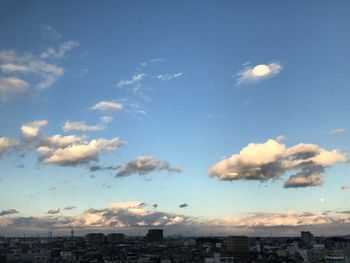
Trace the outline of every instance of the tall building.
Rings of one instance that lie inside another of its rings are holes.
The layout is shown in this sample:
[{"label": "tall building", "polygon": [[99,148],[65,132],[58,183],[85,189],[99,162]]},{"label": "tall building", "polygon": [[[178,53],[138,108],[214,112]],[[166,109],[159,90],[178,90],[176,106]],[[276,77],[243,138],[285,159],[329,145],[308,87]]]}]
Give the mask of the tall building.
[{"label": "tall building", "polygon": [[152,242],[158,242],[163,241],[163,230],[161,229],[149,229],[148,232],[147,237],[146,235],[147,241]]},{"label": "tall building", "polygon": [[301,240],[307,245],[312,244],[314,241],[314,236],[311,232],[307,231],[301,231]]},{"label": "tall building", "polygon": [[125,240],[125,235],[121,233],[111,233],[107,235],[106,239],[108,243],[123,243]]},{"label": "tall building", "polygon": [[105,235],[102,233],[90,233],[86,235],[86,239],[87,243],[92,244],[100,244],[105,242]]},{"label": "tall building", "polygon": [[249,250],[248,237],[244,236],[230,236],[226,238],[226,247],[227,251],[231,253],[237,260],[237,262],[248,262],[249,252]]}]

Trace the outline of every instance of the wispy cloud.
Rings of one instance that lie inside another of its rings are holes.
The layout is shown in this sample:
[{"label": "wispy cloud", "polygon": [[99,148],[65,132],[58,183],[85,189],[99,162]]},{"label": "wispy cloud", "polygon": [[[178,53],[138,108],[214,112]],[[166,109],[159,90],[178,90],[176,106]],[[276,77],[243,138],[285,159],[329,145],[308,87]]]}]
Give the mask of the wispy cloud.
[{"label": "wispy cloud", "polygon": [[285,188],[298,187],[318,186],[322,185],[322,179],[321,175],[326,168],[338,163],[342,163],[347,161],[347,157],[342,153],[337,150],[327,151],[314,144],[298,144],[289,148],[283,144],[273,139],[269,139],[264,143],[250,143],[238,153],[233,155],[229,158],[220,161],[209,169],[209,175],[225,181],[242,180],[255,180],[264,181],[278,178],[287,172],[299,170],[296,174],[291,175],[284,185]]},{"label": "wispy cloud", "polygon": [[109,101],[101,101],[91,107],[91,110],[108,111],[119,111],[123,110],[123,105],[120,103]]},{"label": "wispy cloud", "polygon": [[62,209],[64,210],[72,210],[76,208],[76,206],[67,206]]},{"label": "wispy cloud", "polygon": [[45,59],[62,59],[66,58],[66,54],[74,48],[79,46],[80,45],[79,42],[70,40],[71,41],[66,41],[59,44],[58,45],[56,48],[52,47],[49,48],[40,54],[40,58]]},{"label": "wispy cloud", "polygon": [[137,84],[138,83],[142,80],[143,80],[146,75],[145,73],[137,73],[139,74],[134,74],[131,79],[124,80],[118,81],[120,82],[116,85],[119,87],[123,87]]},{"label": "wispy cloud", "polygon": [[100,121],[105,124],[107,124],[113,121],[113,116],[103,115],[105,116],[100,117]]},{"label": "wispy cloud", "polygon": [[178,73],[172,74],[168,74],[158,75],[157,78],[163,80],[169,80],[180,77],[184,74],[180,72]]},{"label": "wispy cloud", "polygon": [[[57,47],[51,47],[38,54],[28,52],[22,53],[17,52],[14,50],[0,50],[0,69],[2,74],[0,76],[0,99],[4,101],[17,95],[21,95],[34,87],[39,90],[48,88],[54,85],[58,79],[64,75],[64,69],[62,66],[58,66],[53,60],[64,59],[71,50],[80,44],[76,41],[70,40],[60,43],[56,43]],[[42,28],[42,34],[51,38],[59,39],[62,36],[50,26],[47,25]]]},{"label": "wispy cloud", "polygon": [[[21,80],[27,82],[26,88],[28,89],[29,86],[33,85],[39,89],[45,89],[51,87],[59,78],[63,76],[65,70],[61,67],[47,62],[41,58],[36,57],[34,54],[28,53],[22,54],[18,54],[13,51],[0,51],[0,67],[2,71],[6,74],[18,74],[22,75]],[[35,83],[29,84],[29,76],[33,76],[41,78],[41,80]]]},{"label": "wispy cloud", "polygon": [[58,40],[62,37],[62,34],[60,33],[50,25],[43,25],[41,29],[41,30],[43,37],[49,38],[49,39],[57,41]]},{"label": "wispy cloud", "polygon": [[155,59],[150,59],[141,63],[142,68],[143,67],[146,67],[154,63],[160,63],[166,61],[166,58],[153,58]]},{"label": "wispy cloud", "polygon": [[87,125],[83,122],[76,122],[66,121],[63,126],[62,128],[65,132],[76,131],[84,131],[82,132],[91,131],[101,131],[105,128],[104,127],[97,125]]},{"label": "wispy cloud", "polygon": [[171,167],[169,163],[165,161],[162,161],[154,157],[150,156],[140,156],[135,159],[131,161],[120,166],[120,170],[116,175],[116,177],[122,177],[129,176],[134,174],[143,175],[158,171],[165,171],[171,173],[181,173],[183,169],[181,168],[183,167]]},{"label": "wispy cloud", "polygon": [[348,130],[345,128],[335,128],[337,129],[333,129],[330,133],[332,135],[337,135],[345,132]]},{"label": "wispy cloud", "polygon": [[255,65],[256,66],[251,66],[247,63],[245,66],[242,70],[235,74],[236,81],[236,85],[247,84],[262,80],[267,78],[275,76],[281,72],[283,68],[281,64],[277,62],[272,62],[274,63]]}]

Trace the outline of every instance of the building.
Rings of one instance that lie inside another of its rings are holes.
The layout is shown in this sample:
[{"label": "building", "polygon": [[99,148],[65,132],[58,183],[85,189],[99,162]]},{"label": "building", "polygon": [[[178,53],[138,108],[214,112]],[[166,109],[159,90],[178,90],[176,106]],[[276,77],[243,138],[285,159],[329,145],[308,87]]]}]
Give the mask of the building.
[{"label": "building", "polygon": [[307,231],[301,231],[301,240],[305,243],[303,244],[309,245],[313,243],[314,241],[314,236],[311,232]]},{"label": "building", "polygon": [[163,241],[163,230],[161,229],[150,229],[149,228],[148,233],[146,237],[147,241],[152,242],[158,242]]},{"label": "building", "polygon": [[238,261],[239,262],[248,262],[249,252],[248,237],[244,236],[230,236],[226,238],[226,247],[227,251],[231,253]]},{"label": "building", "polygon": [[125,235],[121,233],[111,233],[107,235],[106,239],[108,243],[123,243],[125,240]]},{"label": "building", "polygon": [[86,235],[86,239],[87,243],[92,244],[100,244],[105,242],[105,235],[102,233],[90,233]]}]

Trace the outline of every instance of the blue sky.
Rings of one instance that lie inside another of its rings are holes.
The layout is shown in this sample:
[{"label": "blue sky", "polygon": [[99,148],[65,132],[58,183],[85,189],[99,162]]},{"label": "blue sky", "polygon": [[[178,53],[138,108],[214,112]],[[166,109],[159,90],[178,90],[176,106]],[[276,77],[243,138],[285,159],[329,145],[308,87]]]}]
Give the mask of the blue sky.
[{"label": "blue sky", "polygon": [[[0,1],[0,226],[13,233],[53,230],[60,232],[78,226],[88,231],[96,227],[104,231],[121,227],[127,232],[144,227],[162,226],[174,232],[205,234],[198,226],[205,225],[215,233],[244,233],[255,236],[257,226],[266,226],[264,233],[293,234],[306,227],[320,233],[341,233],[349,222],[349,131],[350,65],[349,4],[346,0],[333,3],[326,1],[219,1],[147,1],[107,1],[103,3],[80,1],[34,1],[28,2]],[[24,226],[18,222],[30,217],[38,219]],[[116,218],[124,212],[131,218],[128,222]],[[115,218],[107,218],[103,211],[115,212]],[[286,226],[286,232],[277,232],[274,227]],[[72,221],[70,226],[58,223],[68,218]],[[287,221],[283,221],[283,213],[289,215]],[[98,214],[88,208],[101,209]],[[275,225],[268,225],[274,217]],[[250,222],[242,226],[239,221]]]}]

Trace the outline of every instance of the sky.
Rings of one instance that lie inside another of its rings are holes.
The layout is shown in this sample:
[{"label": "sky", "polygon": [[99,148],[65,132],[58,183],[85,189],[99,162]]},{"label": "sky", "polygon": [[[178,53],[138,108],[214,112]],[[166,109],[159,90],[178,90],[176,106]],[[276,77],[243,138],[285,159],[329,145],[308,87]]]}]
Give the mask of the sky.
[{"label": "sky", "polygon": [[137,1],[8,1],[0,0],[0,231],[6,235],[16,235],[42,233],[68,234],[72,228],[79,234],[95,231],[133,234],[157,227],[164,228],[165,234],[206,235],[291,236],[308,229],[318,235],[334,235],[347,233],[350,223],[350,168],[348,164],[350,147],[350,88],[350,33],[349,1],[311,1]]}]

